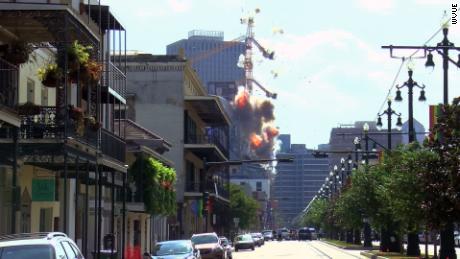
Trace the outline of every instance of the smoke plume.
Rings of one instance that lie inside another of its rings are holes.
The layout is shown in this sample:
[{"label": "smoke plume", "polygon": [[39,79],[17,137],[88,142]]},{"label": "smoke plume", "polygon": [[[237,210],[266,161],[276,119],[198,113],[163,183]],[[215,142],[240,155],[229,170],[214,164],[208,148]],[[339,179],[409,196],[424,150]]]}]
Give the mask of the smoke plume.
[{"label": "smoke plume", "polygon": [[245,152],[249,158],[273,158],[274,154],[274,149],[276,138],[279,134],[279,130],[274,125],[275,116],[274,115],[274,106],[269,100],[262,100],[254,96],[250,95],[248,91],[242,86],[235,97],[234,104],[235,111],[239,119],[242,135],[242,136],[247,144]]}]

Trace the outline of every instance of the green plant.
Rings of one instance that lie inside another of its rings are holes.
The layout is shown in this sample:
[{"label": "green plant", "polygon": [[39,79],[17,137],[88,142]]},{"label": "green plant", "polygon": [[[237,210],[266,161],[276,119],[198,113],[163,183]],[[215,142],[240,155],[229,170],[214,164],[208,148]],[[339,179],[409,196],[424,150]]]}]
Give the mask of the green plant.
[{"label": "green plant", "polygon": [[102,73],[102,65],[97,62],[92,60],[88,60],[88,62],[84,64],[83,69],[82,73],[81,71],[82,78],[83,80],[88,79],[92,82],[97,82],[100,80]]},{"label": "green plant", "polygon": [[101,123],[93,116],[89,116],[85,118],[85,123],[91,130],[96,131],[101,127]]},{"label": "green plant", "polygon": [[58,66],[57,64],[53,63],[49,63],[43,67],[38,69],[37,74],[39,79],[41,80],[42,84],[48,87],[57,87],[59,83],[59,82],[62,78],[62,71]]},{"label": "green plant", "polygon": [[135,183],[137,190],[143,190],[142,197],[147,212],[154,215],[173,215],[176,211],[176,195],[173,186],[176,179],[176,174],[174,169],[165,166],[160,162],[150,157],[141,157],[143,156],[137,158],[129,170],[129,177],[130,181]]},{"label": "green plant", "polygon": [[90,46],[85,46],[79,43],[77,42],[79,41],[74,41],[71,46],[67,49],[67,54],[68,62],[70,66],[74,66],[83,65],[87,63],[89,59],[90,55],[89,51],[93,48]]}]

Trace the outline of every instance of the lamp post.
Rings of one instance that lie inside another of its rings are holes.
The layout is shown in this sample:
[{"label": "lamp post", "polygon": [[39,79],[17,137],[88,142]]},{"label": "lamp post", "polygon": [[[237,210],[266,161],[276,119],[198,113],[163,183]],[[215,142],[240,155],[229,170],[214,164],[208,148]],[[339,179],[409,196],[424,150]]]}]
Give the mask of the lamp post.
[{"label": "lamp post", "polygon": [[378,114],[377,127],[377,129],[381,129],[383,125],[382,126],[382,121],[381,116],[386,115],[387,115],[387,143],[387,147],[390,151],[392,147],[392,137],[391,133],[392,129],[392,123],[391,123],[393,114],[398,116],[398,117],[396,125],[398,128],[402,128],[402,124],[401,113],[397,113],[391,108],[391,104],[392,104],[391,98],[388,98],[387,105],[388,103],[388,108],[384,111],[383,112]]},{"label": "lamp post", "polygon": [[400,89],[406,87],[408,88],[408,114],[409,118],[408,121],[409,127],[408,131],[409,143],[413,142],[416,140],[415,136],[415,132],[413,122],[413,88],[416,87],[420,89],[421,89],[420,95],[418,100],[424,102],[422,101],[426,101],[425,92],[424,90],[425,86],[420,86],[417,82],[413,80],[412,75],[413,77],[413,67],[410,65],[408,65],[408,71],[409,79],[401,86],[396,86],[397,89],[396,94],[395,101],[399,102],[403,100]]},{"label": "lamp post", "polygon": [[432,52],[435,51],[442,57],[443,63],[443,104],[446,105],[449,103],[448,98],[448,66],[449,62],[453,63],[455,66],[460,67],[460,54],[458,57],[458,61],[455,61],[449,57],[449,50],[455,50],[460,51],[460,47],[455,47],[453,43],[449,41],[448,37],[449,27],[449,19],[446,12],[445,13],[441,23],[443,35],[443,40],[435,46],[398,46],[392,45],[386,46],[382,46],[383,49],[390,49],[390,56],[393,58],[400,58],[393,55],[393,50],[396,49],[422,50],[424,51],[424,58],[427,58],[425,65],[427,67],[433,67],[434,69],[435,64],[434,64]]},{"label": "lamp post", "polygon": [[[449,41],[448,37],[449,27],[449,19],[446,12],[444,12],[444,16],[442,20],[442,24],[443,40],[435,46],[382,46],[382,48],[389,48],[391,54],[393,49],[422,49],[426,52],[428,51],[427,59],[425,65],[425,66],[434,68],[435,65],[433,59],[432,51],[436,51],[442,57],[443,65],[443,105],[449,105],[448,92],[448,74],[449,62],[453,63],[455,66],[460,67],[460,53],[458,56],[458,61],[452,60],[449,56],[449,51],[452,50],[460,51],[460,47],[455,47],[453,43]],[[441,243],[440,258],[455,258],[456,254],[454,246],[454,228],[452,222],[448,222],[441,232]],[[412,246],[414,247],[418,247],[418,242]]]},{"label": "lamp post", "polygon": [[[372,247],[371,232],[370,224],[367,220],[363,220],[363,224],[364,230],[363,228],[364,236],[364,242],[363,246],[366,247]],[[367,173],[367,167],[369,163],[369,137],[368,139],[369,126],[366,122],[363,126],[365,142],[365,169]]]}]

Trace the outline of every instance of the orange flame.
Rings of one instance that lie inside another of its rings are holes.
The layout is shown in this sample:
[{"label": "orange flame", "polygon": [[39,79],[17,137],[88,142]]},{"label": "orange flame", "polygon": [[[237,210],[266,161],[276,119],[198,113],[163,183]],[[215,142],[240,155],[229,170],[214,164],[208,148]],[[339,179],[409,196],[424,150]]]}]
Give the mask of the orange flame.
[{"label": "orange flame", "polygon": [[249,93],[247,90],[243,89],[244,90],[239,90],[238,94],[235,97],[235,101],[236,107],[241,108],[239,109],[246,107],[244,106],[248,105],[250,96],[249,97]]},{"label": "orange flame", "polygon": [[262,145],[262,141],[263,141],[262,137],[254,133],[253,132],[250,136],[250,141],[251,147],[252,149],[256,149],[260,147]]},{"label": "orange flame", "polygon": [[277,128],[270,126],[269,126],[265,128],[265,131],[264,129],[266,135],[268,139],[272,139],[277,136],[279,135],[279,130]]}]

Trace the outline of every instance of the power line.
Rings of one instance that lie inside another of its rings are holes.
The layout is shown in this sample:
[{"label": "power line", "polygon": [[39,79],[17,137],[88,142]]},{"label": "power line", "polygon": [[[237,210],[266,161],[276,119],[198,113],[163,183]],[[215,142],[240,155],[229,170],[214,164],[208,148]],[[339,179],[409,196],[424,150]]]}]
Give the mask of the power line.
[{"label": "power line", "polygon": [[[409,59],[409,60],[414,56],[420,51],[420,49],[416,49],[412,54],[407,57],[402,57],[400,58],[402,62],[395,76],[383,102],[378,111],[377,114],[381,112],[389,97],[396,83],[396,81],[398,78],[402,70],[402,68],[407,59]],[[426,45],[432,40],[441,32],[443,27],[441,26],[436,32],[423,43],[423,45]],[[450,19],[446,22],[449,23],[451,19]]]}]

